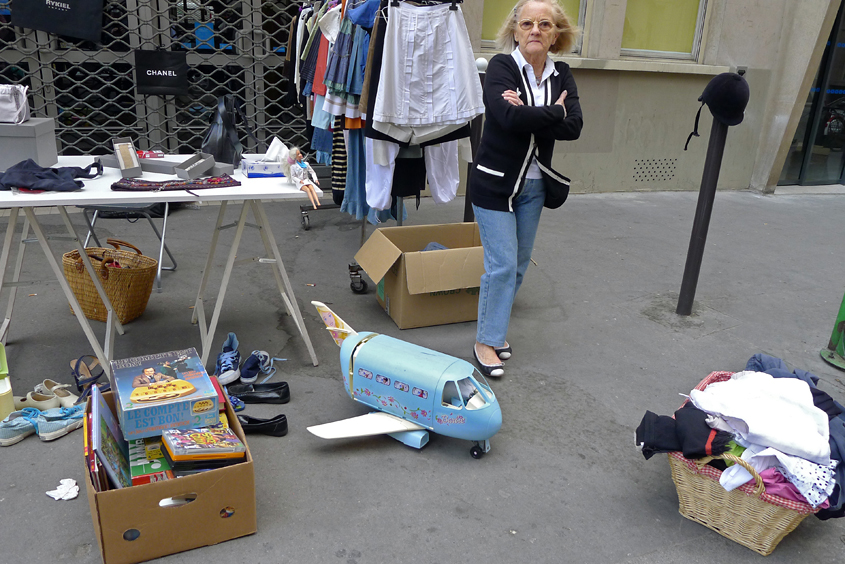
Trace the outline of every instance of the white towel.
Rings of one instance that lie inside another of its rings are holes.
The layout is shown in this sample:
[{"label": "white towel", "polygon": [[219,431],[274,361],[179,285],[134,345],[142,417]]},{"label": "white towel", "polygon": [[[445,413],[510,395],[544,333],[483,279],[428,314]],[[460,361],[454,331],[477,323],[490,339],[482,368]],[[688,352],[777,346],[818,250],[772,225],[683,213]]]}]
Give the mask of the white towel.
[{"label": "white towel", "polygon": [[782,452],[803,458],[826,467],[830,462],[829,427],[827,415],[815,406],[808,384],[797,378],[776,378],[764,373],[747,371],[735,373],[730,380],[710,384],[704,391],[692,390],[690,397],[696,407],[708,413],[722,416],[737,432],[741,439],[749,443],[772,447]]}]

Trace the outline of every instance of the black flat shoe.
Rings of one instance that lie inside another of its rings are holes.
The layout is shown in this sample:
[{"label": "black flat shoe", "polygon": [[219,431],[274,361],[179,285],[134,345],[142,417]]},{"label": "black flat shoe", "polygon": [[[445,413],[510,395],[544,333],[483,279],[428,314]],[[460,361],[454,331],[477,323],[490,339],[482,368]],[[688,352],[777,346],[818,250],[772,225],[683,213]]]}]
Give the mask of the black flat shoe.
[{"label": "black flat shoe", "polygon": [[263,403],[282,404],[290,402],[290,391],[287,382],[279,382],[270,384],[258,384],[230,385],[225,388],[230,396],[234,396],[240,399],[245,403]]},{"label": "black flat shoe", "polygon": [[502,360],[508,360],[512,355],[512,349],[510,345],[503,347],[493,347],[495,352],[496,352],[498,357]]},{"label": "black flat shoe", "polygon": [[267,435],[280,437],[286,435],[288,431],[288,426],[286,416],[282,414],[270,419],[265,419],[257,418],[242,414],[238,414],[237,416],[242,427],[245,433],[253,434],[258,433]]},{"label": "black flat shoe", "polygon": [[504,375],[504,365],[501,363],[490,365],[484,364],[478,357],[475,345],[473,345],[473,355],[475,360],[478,365],[481,372],[487,377],[500,377]]}]

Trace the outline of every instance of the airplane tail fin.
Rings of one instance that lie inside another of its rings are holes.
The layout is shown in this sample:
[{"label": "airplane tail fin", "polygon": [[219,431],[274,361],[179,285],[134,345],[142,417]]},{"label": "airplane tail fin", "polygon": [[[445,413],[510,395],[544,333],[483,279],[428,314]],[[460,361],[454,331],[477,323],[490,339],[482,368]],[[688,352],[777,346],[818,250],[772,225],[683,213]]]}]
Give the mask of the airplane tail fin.
[{"label": "airplane tail fin", "polygon": [[339,347],[347,336],[358,334],[354,329],[353,329],[322,302],[316,301],[310,302],[315,306],[321,318],[324,322],[332,337]]}]

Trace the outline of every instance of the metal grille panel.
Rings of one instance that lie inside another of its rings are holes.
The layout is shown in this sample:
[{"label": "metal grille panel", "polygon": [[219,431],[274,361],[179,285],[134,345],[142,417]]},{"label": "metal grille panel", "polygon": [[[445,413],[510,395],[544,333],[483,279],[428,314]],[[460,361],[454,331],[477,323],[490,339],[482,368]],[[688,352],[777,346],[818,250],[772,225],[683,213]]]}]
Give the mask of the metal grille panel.
[{"label": "metal grille panel", "polygon": [[[139,149],[158,149],[171,153],[192,153],[200,148],[219,95],[232,94],[241,99],[249,122],[260,144],[256,145],[240,130],[245,152],[263,152],[274,135],[291,145],[307,146],[304,119],[300,110],[285,97],[289,86],[283,69],[290,23],[299,6],[287,0],[104,0],[102,40],[100,44],[11,26],[11,0],[0,0],[0,83],[29,85],[32,115],[56,118],[60,154],[69,155],[110,153],[112,137],[131,136]],[[187,51],[190,90],[187,96],[140,95],[135,92],[134,49]]]}]

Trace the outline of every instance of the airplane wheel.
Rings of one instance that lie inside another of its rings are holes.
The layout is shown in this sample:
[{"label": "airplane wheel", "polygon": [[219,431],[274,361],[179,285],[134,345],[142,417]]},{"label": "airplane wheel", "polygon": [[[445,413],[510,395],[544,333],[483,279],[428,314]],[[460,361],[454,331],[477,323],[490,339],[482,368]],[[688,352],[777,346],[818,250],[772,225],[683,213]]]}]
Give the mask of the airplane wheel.
[{"label": "airplane wheel", "polygon": [[484,454],[482,450],[478,445],[471,447],[470,452],[471,455],[474,459],[478,459],[482,458],[483,454]]}]

